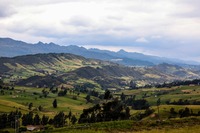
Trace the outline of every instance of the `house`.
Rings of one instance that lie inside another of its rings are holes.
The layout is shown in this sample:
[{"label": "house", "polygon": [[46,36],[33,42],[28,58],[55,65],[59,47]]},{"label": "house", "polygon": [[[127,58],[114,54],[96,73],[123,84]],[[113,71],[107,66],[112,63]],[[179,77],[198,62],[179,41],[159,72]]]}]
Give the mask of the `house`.
[{"label": "house", "polygon": [[43,125],[27,125],[26,127],[28,131],[39,131],[45,128],[44,127]]}]

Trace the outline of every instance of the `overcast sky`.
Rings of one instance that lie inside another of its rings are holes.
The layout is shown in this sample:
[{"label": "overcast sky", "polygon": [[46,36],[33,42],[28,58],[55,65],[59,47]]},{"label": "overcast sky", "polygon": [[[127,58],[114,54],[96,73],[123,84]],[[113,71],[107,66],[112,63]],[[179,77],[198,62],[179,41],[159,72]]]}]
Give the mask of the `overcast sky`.
[{"label": "overcast sky", "polygon": [[76,45],[83,46],[87,48],[94,48],[107,49],[116,51],[120,49],[123,49],[127,51],[140,52],[147,54],[193,60],[200,61],[200,0],[0,0],[0,37],[10,37],[17,40],[25,41],[31,43],[37,43],[39,40],[47,43],[52,42],[62,45]]}]

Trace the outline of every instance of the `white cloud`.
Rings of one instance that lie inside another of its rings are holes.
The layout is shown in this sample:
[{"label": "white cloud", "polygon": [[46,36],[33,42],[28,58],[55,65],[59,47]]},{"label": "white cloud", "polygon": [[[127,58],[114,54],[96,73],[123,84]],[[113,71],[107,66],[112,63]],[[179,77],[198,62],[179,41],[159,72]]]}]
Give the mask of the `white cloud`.
[{"label": "white cloud", "polygon": [[[23,0],[19,3],[15,1],[11,1],[7,2],[10,7],[12,6],[18,12],[14,16],[2,21],[6,23],[7,27],[10,27],[9,23],[18,23],[18,27],[24,27],[24,25],[29,25],[28,29],[31,29],[32,25],[39,27],[43,26],[48,27],[52,27],[54,30],[61,31],[61,33],[66,33],[62,30],[66,30],[68,34],[72,34],[76,33],[82,34],[83,30],[89,32],[92,34],[104,34],[118,37],[121,36],[130,37],[135,36],[143,36],[145,37],[152,36],[152,34],[159,34],[162,36],[174,36],[173,33],[174,33],[178,36],[182,37],[185,30],[185,28],[189,29],[193,29],[194,25],[192,24],[199,25],[192,19],[188,20],[187,28],[185,25],[185,20],[179,19],[174,18],[173,14],[187,12],[188,8],[184,4],[180,5],[175,2],[170,1],[163,1],[153,0],[147,1],[143,0],[139,1],[133,0],[122,0],[118,1],[110,0],[104,0],[100,1],[94,0],[75,0],[77,1],[67,0],[68,1],[62,0],[57,1],[49,0],[40,1],[38,0],[33,2],[29,1]],[[175,26],[184,27],[184,29],[180,28],[174,32]],[[199,36],[198,32],[196,33],[192,31],[192,36]],[[186,33],[185,37],[190,33]],[[82,28],[87,26],[87,29]],[[65,25],[62,25],[64,21]],[[178,9],[175,7],[179,7]]]},{"label": "white cloud", "polygon": [[159,35],[154,35],[150,37],[153,39],[161,39],[163,37]]},{"label": "white cloud", "polygon": [[141,37],[137,39],[136,38],[135,42],[144,43],[148,43],[150,42],[146,39],[147,38]]},{"label": "white cloud", "polygon": [[[22,0],[18,1],[14,0],[0,0],[0,23],[1,27],[0,32],[0,36],[6,36],[30,42],[46,41],[47,42],[53,41],[57,43],[67,44],[74,43],[78,45],[89,43],[89,44],[108,45],[127,46],[136,46],[138,42],[141,43],[140,49],[154,53],[161,50],[169,47],[173,44],[177,51],[181,49],[181,41],[185,41],[184,48],[191,49],[197,45],[199,46],[200,40],[200,16],[199,14],[200,10],[199,6],[200,2],[199,0],[142,0],[100,0],[41,0],[33,0],[35,1]],[[188,55],[192,54],[192,50],[188,50]],[[148,43],[148,46],[141,44],[143,43]],[[176,51],[173,54],[179,56]]]}]

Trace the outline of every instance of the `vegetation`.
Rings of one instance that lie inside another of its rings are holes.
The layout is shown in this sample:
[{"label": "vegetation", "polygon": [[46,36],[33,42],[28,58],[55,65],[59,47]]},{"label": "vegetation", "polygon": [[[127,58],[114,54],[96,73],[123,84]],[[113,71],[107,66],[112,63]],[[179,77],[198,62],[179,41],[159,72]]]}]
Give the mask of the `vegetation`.
[{"label": "vegetation", "polygon": [[[190,119],[190,123],[194,123],[190,117],[198,117],[200,114],[200,105],[193,105],[189,104],[179,105],[171,105],[167,104],[170,97],[170,101],[174,101],[178,98],[193,100],[194,97],[197,102],[200,98],[199,93],[199,86],[187,86],[164,88],[151,88],[131,90],[125,90],[120,93],[114,93],[107,91],[103,94],[101,101],[98,94],[97,97],[91,96],[92,92],[87,94],[82,93],[82,92],[78,95],[77,91],[70,91],[68,90],[65,96],[60,96],[56,95],[65,87],[58,88],[58,92],[54,93],[45,88],[36,88],[20,87],[16,86],[12,88],[3,84],[2,86],[4,93],[0,95],[1,99],[0,107],[1,105],[0,111],[6,113],[1,113],[0,117],[3,118],[10,116],[7,114],[13,114],[14,119],[15,113],[10,112],[20,112],[19,118],[21,125],[25,126],[31,124],[35,125],[40,124],[45,125],[49,124],[55,127],[64,127],[64,129],[52,130],[58,132],[65,129],[65,126],[67,131],[72,127],[68,125],[74,125],[75,129],[71,130],[77,131],[81,126],[86,132],[89,131],[93,132],[96,128],[100,132],[114,131],[118,130],[122,131],[132,131],[133,127],[127,128],[120,127],[119,129],[116,128],[114,129],[106,123],[107,126],[104,128],[94,127],[90,128],[82,126],[81,123],[85,124],[90,123],[94,123],[117,120],[127,124],[124,120],[129,119],[131,123],[134,122],[137,126],[138,120],[142,120],[147,123],[150,121],[155,122],[158,118],[158,113],[160,117],[160,120],[169,120],[170,123],[174,123],[174,119],[180,120],[180,122],[184,120]],[[13,128],[12,121],[2,121],[2,123],[8,123],[5,129]],[[56,98],[57,104],[57,108],[53,108],[52,104]],[[43,92],[48,92],[47,96],[43,98]],[[97,100],[99,100],[99,104],[92,103]],[[185,93],[185,90],[192,91],[189,93]],[[77,100],[74,100],[73,96],[77,96]],[[142,131],[147,129],[150,127],[146,126]],[[163,130],[168,127],[161,127],[162,131]],[[157,105],[159,105],[159,114],[157,108]],[[162,90],[167,93],[161,94]],[[20,91],[20,96],[17,92]],[[157,127],[158,126],[156,123],[155,127]],[[12,97],[18,95],[18,97]],[[87,103],[89,99],[90,103]],[[122,125],[125,127],[128,125]],[[140,131],[138,128],[136,131]],[[161,99],[158,101],[159,97]],[[30,123],[25,123],[28,121]],[[45,103],[45,106],[42,104]],[[62,111],[64,108],[64,112]],[[81,111],[83,108],[83,112]],[[152,131],[154,130],[152,127]]]},{"label": "vegetation", "polygon": [[[149,74],[146,73],[147,70],[151,70],[154,68],[129,68],[110,63],[87,59],[77,56],[65,54],[47,54],[48,56],[41,54],[37,54],[34,61],[24,63],[20,56],[16,59],[18,64],[11,60],[4,65],[4,69],[10,76],[6,77],[4,74],[0,83],[0,131],[8,130],[12,132],[12,129],[18,127],[20,131],[26,131],[28,125],[38,126],[42,130],[49,132],[73,132],[83,130],[83,132],[121,132],[131,132],[138,131],[145,132],[150,129],[155,132],[155,128],[164,131],[168,128],[184,128],[191,125],[194,126],[200,124],[200,88],[198,79],[187,81],[176,81],[169,83],[164,82],[159,78],[158,74],[152,79],[145,78],[151,77],[153,73]],[[135,75],[141,78],[140,82],[129,75]],[[160,66],[156,70],[167,70]],[[140,76],[144,73],[148,74],[144,77]],[[152,84],[151,81],[157,81]],[[51,61],[48,59],[54,59]],[[148,82],[148,84],[142,84]]]},{"label": "vegetation", "polygon": [[[139,87],[148,87],[153,86],[167,82],[177,80],[182,80],[200,78],[200,75],[192,70],[168,64],[162,64],[155,66],[144,68],[146,67],[128,67],[109,62],[91,59],[87,59],[83,57],[70,54],[59,54],[52,53],[48,54],[41,54],[21,56],[12,58],[0,58],[0,64],[1,68],[0,73],[5,82],[10,83],[16,84],[20,86],[39,87],[46,87],[50,88],[55,85],[58,86],[64,84],[72,86],[80,85],[84,87],[85,86],[92,89],[96,88],[105,90],[114,88],[119,91],[123,88],[137,89]],[[78,82],[83,81],[85,82]]]}]

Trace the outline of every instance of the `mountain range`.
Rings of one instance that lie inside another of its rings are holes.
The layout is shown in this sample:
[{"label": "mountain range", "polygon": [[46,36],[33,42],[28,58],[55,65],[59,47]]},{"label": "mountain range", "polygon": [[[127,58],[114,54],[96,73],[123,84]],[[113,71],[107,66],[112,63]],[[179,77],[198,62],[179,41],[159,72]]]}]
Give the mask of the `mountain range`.
[{"label": "mountain range", "polygon": [[88,49],[74,45],[65,46],[61,46],[54,43],[48,43],[39,42],[35,44],[32,44],[21,41],[14,40],[10,38],[0,38],[0,57],[13,57],[23,55],[33,54],[44,53],[69,53],[82,56],[88,58],[98,59],[106,61],[110,61],[129,66],[151,66],[163,63],[167,63],[176,65],[185,66],[191,65],[195,65],[199,64],[197,62],[189,61],[184,61],[176,59],[172,59],[168,58],[153,56],[135,52],[127,52],[122,49],[120,51],[116,52],[111,51],[107,50],[102,50],[91,48],[93,49]]}]

